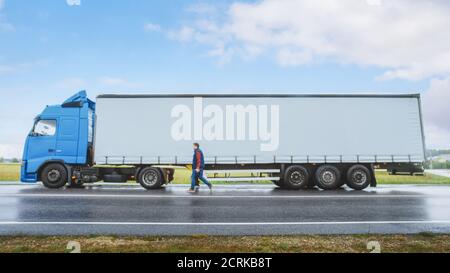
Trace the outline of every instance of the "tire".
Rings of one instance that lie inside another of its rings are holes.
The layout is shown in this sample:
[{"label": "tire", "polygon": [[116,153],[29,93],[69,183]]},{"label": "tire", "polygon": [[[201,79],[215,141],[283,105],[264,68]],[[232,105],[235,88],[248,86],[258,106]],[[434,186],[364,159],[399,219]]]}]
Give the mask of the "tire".
[{"label": "tire", "polygon": [[355,190],[362,190],[368,187],[370,184],[372,180],[371,174],[370,170],[366,167],[362,165],[353,165],[347,172],[347,185],[351,188]]},{"label": "tire", "polygon": [[324,190],[333,190],[339,188],[341,183],[341,174],[340,170],[336,167],[331,165],[323,165],[318,168],[315,175],[316,180],[317,184],[318,187]]},{"label": "tire", "polygon": [[296,165],[294,166],[290,166],[290,167],[286,169],[284,176],[284,184],[287,188],[294,189],[302,189],[307,187],[308,185],[310,176],[308,171],[305,167]]},{"label": "tire", "polygon": [[163,178],[161,172],[158,168],[148,167],[146,167],[139,172],[138,181],[141,185],[143,187],[148,190],[159,189],[160,189],[163,183]]},{"label": "tire", "polygon": [[64,165],[57,163],[51,163],[43,168],[40,175],[41,179],[43,183],[46,188],[55,189],[57,189],[65,186],[67,182],[68,176],[67,170],[66,169]]}]

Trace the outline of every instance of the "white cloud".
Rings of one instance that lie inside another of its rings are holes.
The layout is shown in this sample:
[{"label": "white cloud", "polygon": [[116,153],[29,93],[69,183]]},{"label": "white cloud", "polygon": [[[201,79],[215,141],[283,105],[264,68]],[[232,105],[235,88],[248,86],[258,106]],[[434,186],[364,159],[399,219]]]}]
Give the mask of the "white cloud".
[{"label": "white cloud", "polygon": [[243,56],[255,53],[247,49],[258,49],[259,54],[274,51],[276,60],[282,65],[302,65],[316,61],[329,61],[354,64],[362,66],[375,66],[387,70],[379,79],[391,79],[398,78],[412,80],[418,80],[436,76],[450,75],[450,36],[447,32],[450,28],[450,2],[441,0],[425,1],[395,0],[388,1],[374,0],[283,0],[263,0],[255,3],[234,2],[224,13],[225,19],[205,19],[201,17],[191,24],[184,25],[178,30],[172,31],[169,37],[185,42],[192,41],[210,46],[212,52],[223,52],[228,55],[231,50],[234,55]]},{"label": "white cloud", "polygon": [[109,87],[113,87],[132,88],[139,88],[143,85],[142,84],[134,82],[132,82],[125,78],[119,77],[108,76],[105,76],[98,78],[98,82],[102,85]]},{"label": "white cloud", "polygon": [[450,149],[450,131],[433,125],[428,125],[425,122],[425,135],[427,146],[426,144],[427,149]]},{"label": "white cloud", "polygon": [[[236,47],[231,47],[227,45],[226,38],[229,34],[213,21],[201,19],[197,21],[191,26],[184,26],[175,30],[170,30],[167,34],[168,38],[185,43],[191,42],[208,45],[210,48],[206,53],[207,56],[218,58],[221,65],[231,60],[234,55],[240,54],[240,49]],[[245,55],[240,55],[244,57],[250,56],[252,52],[250,47]],[[256,48],[252,48],[257,52]]]},{"label": "white cloud", "polygon": [[157,32],[161,31],[161,26],[157,24],[151,23],[146,23],[144,26],[144,30],[147,32]]},{"label": "white cloud", "polygon": [[55,87],[60,89],[71,90],[78,90],[85,89],[87,84],[85,80],[81,78],[75,77],[72,77],[64,79],[56,84]]},{"label": "white cloud", "polygon": [[99,77],[99,82],[104,85],[113,86],[124,85],[128,83],[128,81],[122,78],[116,77],[105,76],[100,78]]},{"label": "white cloud", "polygon": [[237,1],[213,16],[205,16],[201,13],[207,9],[193,7],[190,11],[198,14],[197,18],[168,33],[169,38],[185,43],[195,43],[208,47],[207,55],[217,58],[221,64],[236,58],[249,58],[262,55],[271,56],[280,66],[301,66],[313,63],[328,62],[378,67],[385,71],[376,78],[383,80],[399,79],[410,80],[430,79],[430,89],[424,93],[424,115],[428,147],[436,148],[450,148],[450,35],[448,35],[450,27],[450,1],[444,0],[414,1],[406,0],[321,0],[262,0],[255,3]]},{"label": "white cloud", "polygon": [[11,66],[7,65],[0,65],[0,75],[10,73],[15,71],[15,68]]},{"label": "white cloud", "polygon": [[22,158],[22,155],[23,145],[15,144],[0,144],[0,157],[7,158],[7,159],[16,158]]},{"label": "white cloud", "polygon": [[444,148],[450,148],[450,77],[445,79],[435,79],[431,81],[430,87],[423,97],[423,108],[426,129],[427,145],[433,148],[439,147]]},{"label": "white cloud", "polygon": [[215,14],[217,11],[217,7],[211,4],[207,3],[196,3],[189,6],[188,6],[186,10],[189,12],[195,13],[203,15],[208,14]]},{"label": "white cloud", "polygon": [[[6,21],[2,15],[1,13],[0,15],[0,32],[7,32],[14,31],[15,29],[15,27],[10,23]],[[2,11],[5,5],[5,0],[0,0],[0,11]]]},{"label": "white cloud", "polygon": [[21,72],[29,69],[40,68],[45,67],[49,65],[51,61],[43,59],[44,60],[39,60],[27,62],[18,63],[10,64],[0,64],[0,75],[8,74],[17,72]]},{"label": "white cloud", "polygon": [[3,32],[10,32],[15,30],[14,24],[13,26],[12,24],[7,22],[1,21],[2,20],[0,17],[0,31]]},{"label": "white cloud", "polygon": [[428,121],[435,125],[439,125],[450,131],[450,77],[445,79],[435,79],[431,81],[430,87],[425,94],[423,99],[424,105],[424,114]]},{"label": "white cloud", "polygon": [[194,28],[186,26],[183,26],[183,27],[177,30],[172,30],[168,32],[168,37],[175,40],[182,42],[187,42],[191,41],[195,39],[196,30]]},{"label": "white cloud", "polygon": [[366,0],[366,1],[368,5],[379,6],[383,3],[382,2],[381,0]]},{"label": "white cloud", "polygon": [[313,58],[312,54],[308,52],[305,51],[291,50],[287,48],[283,48],[278,51],[277,58],[278,63],[282,65],[283,66],[297,66],[307,64],[311,62]]},{"label": "white cloud", "polygon": [[66,0],[67,5],[72,6],[80,6],[81,4],[81,0]]}]

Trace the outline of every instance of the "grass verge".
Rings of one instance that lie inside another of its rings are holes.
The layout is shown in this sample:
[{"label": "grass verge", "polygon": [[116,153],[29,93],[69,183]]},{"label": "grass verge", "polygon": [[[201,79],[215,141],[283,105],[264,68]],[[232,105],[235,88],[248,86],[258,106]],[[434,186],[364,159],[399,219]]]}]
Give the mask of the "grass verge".
[{"label": "grass verge", "polygon": [[19,164],[0,164],[0,181],[19,181],[20,177],[20,169],[21,165]]},{"label": "grass verge", "polygon": [[105,236],[69,237],[60,236],[50,237],[0,237],[0,252],[7,253],[23,253],[32,252],[49,253],[69,252],[66,248],[69,241],[75,241],[80,243],[82,252],[97,252],[106,253],[111,252],[115,253],[119,252],[172,253],[235,253],[329,253],[368,253],[367,244],[372,241],[378,241],[381,247],[381,252],[410,252],[414,253],[435,252],[450,252],[450,235],[419,234],[417,235],[347,235],[307,236],[209,236],[201,235],[182,237],[123,237]]},{"label": "grass verge", "polygon": [[450,178],[448,177],[440,176],[427,173],[423,175],[414,176],[408,175],[388,175],[387,171],[383,171],[379,170],[380,171],[376,171],[376,176],[378,184],[382,185],[383,184],[433,184],[437,185],[442,184],[450,184]]}]

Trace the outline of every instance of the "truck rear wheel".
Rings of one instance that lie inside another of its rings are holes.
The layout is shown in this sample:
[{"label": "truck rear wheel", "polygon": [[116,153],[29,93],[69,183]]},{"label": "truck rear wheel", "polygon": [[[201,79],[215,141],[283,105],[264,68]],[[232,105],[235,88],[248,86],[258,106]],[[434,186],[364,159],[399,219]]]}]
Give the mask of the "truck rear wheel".
[{"label": "truck rear wheel", "polygon": [[285,171],[284,180],[284,185],[289,188],[292,189],[300,189],[305,188],[308,186],[309,178],[309,174],[308,170],[304,167],[300,166],[291,166]]},{"label": "truck rear wheel", "polygon": [[340,170],[336,167],[331,165],[323,165],[317,169],[315,176],[316,177],[317,185],[320,188],[326,190],[331,190],[336,189],[340,186],[341,180],[341,174]]},{"label": "truck rear wheel", "polygon": [[371,175],[370,170],[366,167],[362,165],[354,165],[348,170],[347,175],[347,185],[351,188],[355,190],[362,190],[366,188],[370,185],[371,181]]},{"label": "truck rear wheel", "polygon": [[61,164],[57,163],[53,163],[44,167],[41,172],[41,179],[45,187],[52,189],[57,189],[62,187],[66,185],[67,181],[67,171],[65,167]]},{"label": "truck rear wheel", "polygon": [[139,172],[138,181],[141,185],[143,187],[148,190],[157,189],[161,188],[161,187],[163,183],[163,178],[161,172],[158,168],[150,167],[146,167]]}]

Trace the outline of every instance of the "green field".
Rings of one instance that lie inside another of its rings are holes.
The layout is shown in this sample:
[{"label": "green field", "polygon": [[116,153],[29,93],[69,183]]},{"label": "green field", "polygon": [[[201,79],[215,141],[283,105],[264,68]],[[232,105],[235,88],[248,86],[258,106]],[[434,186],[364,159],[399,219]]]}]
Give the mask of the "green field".
[{"label": "green field", "polygon": [[390,175],[385,171],[376,171],[376,175],[378,184],[410,184],[450,184],[450,178],[442,176],[439,176],[427,173],[422,176],[398,175]]},{"label": "green field", "polygon": [[176,236],[142,237],[91,236],[76,237],[72,236],[54,236],[46,237],[24,236],[13,237],[9,236],[0,237],[0,253],[25,253],[29,252],[54,253],[68,252],[66,248],[69,241],[80,242],[81,252],[122,253],[132,252],[163,253],[169,252],[176,253],[213,253],[217,252],[230,253],[328,253],[336,252],[341,253],[368,253],[367,244],[372,241],[379,242],[381,253],[398,252],[427,253],[431,252],[446,253],[450,252],[450,235],[426,234],[413,235],[344,235],[314,236],[310,235],[300,236],[212,236],[200,235],[180,237]]},{"label": "green field", "polygon": [[0,164],[0,181],[18,181],[20,177],[20,164]]},{"label": "green field", "polygon": [[[450,178],[446,177],[438,176],[430,174],[426,174],[422,176],[398,175],[390,175],[385,171],[378,170],[380,171],[376,171],[377,180],[380,185],[383,184],[450,184]],[[0,164],[0,181],[18,181],[20,174],[20,164]],[[186,169],[177,169],[175,175],[175,179],[174,184],[185,184],[190,183],[190,171]],[[271,184],[271,182],[252,182],[259,184]],[[228,185],[233,183],[227,182]]]}]

